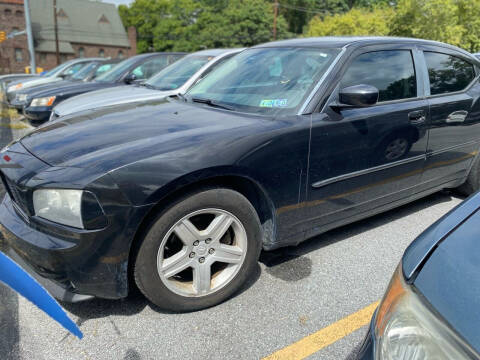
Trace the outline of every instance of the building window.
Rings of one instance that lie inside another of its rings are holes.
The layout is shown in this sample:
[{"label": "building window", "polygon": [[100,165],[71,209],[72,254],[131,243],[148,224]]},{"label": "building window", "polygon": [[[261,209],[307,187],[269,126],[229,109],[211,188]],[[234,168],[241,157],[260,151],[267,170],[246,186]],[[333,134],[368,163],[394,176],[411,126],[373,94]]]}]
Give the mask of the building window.
[{"label": "building window", "polygon": [[7,8],[7,9],[4,10],[5,17],[6,16],[10,16],[12,14],[12,10]]},{"label": "building window", "polygon": [[99,18],[98,22],[101,23],[109,23],[109,22],[108,18],[105,15],[101,14],[103,15]]},{"label": "building window", "polygon": [[18,10],[15,12],[15,16],[18,17],[23,17],[24,13],[22,12],[24,11]]},{"label": "building window", "polygon": [[100,49],[99,51],[99,55],[100,57],[104,57],[105,56],[104,49]]},{"label": "building window", "polygon": [[64,10],[62,9],[61,9],[57,12],[57,16],[61,18],[68,18],[68,17]]},{"label": "building window", "polygon": [[83,58],[84,56],[85,51],[83,47],[80,47],[78,50],[78,57]]},{"label": "building window", "polygon": [[117,58],[118,56],[119,59],[123,59],[124,57],[123,51],[121,50],[119,50]]},{"label": "building window", "polygon": [[21,48],[15,48],[15,58],[16,62],[23,62],[23,52]]},{"label": "building window", "polygon": [[40,53],[40,61],[41,63],[45,63],[47,59],[47,54],[45,52],[41,52],[43,53]]},{"label": "building window", "polygon": [[63,63],[66,61],[67,61],[67,55],[65,54],[60,54],[60,62]]}]

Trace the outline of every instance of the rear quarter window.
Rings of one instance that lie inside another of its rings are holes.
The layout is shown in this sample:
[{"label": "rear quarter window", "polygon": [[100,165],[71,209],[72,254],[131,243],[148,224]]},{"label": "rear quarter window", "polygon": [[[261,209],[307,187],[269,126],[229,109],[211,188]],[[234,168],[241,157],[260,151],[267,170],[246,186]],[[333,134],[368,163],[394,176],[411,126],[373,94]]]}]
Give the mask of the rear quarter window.
[{"label": "rear quarter window", "polygon": [[430,91],[431,95],[435,95],[461,91],[467,88],[469,84],[473,81],[476,75],[474,67],[471,63],[458,57],[435,52],[424,52],[425,59],[427,65],[430,84]]}]

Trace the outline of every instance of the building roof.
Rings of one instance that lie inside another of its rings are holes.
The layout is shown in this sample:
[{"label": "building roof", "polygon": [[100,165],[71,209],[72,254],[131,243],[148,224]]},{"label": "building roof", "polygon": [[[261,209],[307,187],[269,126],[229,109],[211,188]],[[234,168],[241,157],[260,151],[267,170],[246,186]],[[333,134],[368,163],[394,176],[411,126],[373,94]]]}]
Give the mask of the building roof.
[{"label": "building roof", "polygon": [[13,4],[23,5],[24,4],[23,0],[0,0],[0,3]]},{"label": "building roof", "polygon": [[[57,0],[57,12],[58,34],[61,45],[60,50],[64,49],[66,53],[73,51],[70,43],[79,43],[109,46],[126,47],[130,46],[126,32],[115,5],[96,1],[82,0]],[[32,28],[36,44],[37,50],[50,52],[55,48],[54,39],[55,41],[53,10],[53,0],[36,0],[30,2],[30,10],[32,21]]]}]

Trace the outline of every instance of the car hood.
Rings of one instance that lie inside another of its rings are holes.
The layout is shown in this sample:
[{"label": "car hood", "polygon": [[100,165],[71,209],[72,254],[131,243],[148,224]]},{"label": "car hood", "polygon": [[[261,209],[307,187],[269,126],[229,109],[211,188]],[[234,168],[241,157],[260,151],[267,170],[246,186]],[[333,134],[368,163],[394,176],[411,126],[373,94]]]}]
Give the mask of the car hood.
[{"label": "car hood", "polygon": [[42,78],[35,79],[37,78],[32,79],[28,78],[23,81],[23,80],[16,81],[16,83],[23,83],[23,86],[19,91],[36,86],[62,81],[64,79],[57,77],[42,77]]},{"label": "car hood", "polygon": [[[420,271],[415,280],[414,285],[449,324],[476,352],[480,354],[480,324],[478,320],[480,316],[480,263],[477,258],[480,251],[480,211],[477,210],[452,232],[439,243]],[[472,198],[479,204],[480,198],[477,194]]]},{"label": "car hood", "polygon": [[35,96],[36,93],[39,93],[48,90],[56,89],[63,86],[74,83],[68,80],[61,80],[52,83],[48,83],[35,86],[36,87],[22,89],[17,92],[17,94],[26,94],[29,96]]},{"label": "car hood", "polygon": [[111,87],[116,85],[115,83],[87,82],[81,82],[63,81],[59,83],[50,84],[46,87],[37,88],[33,89],[29,92],[30,97],[36,97],[59,96],[72,96],[76,94],[83,94],[83,93]]},{"label": "car hood", "polygon": [[271,130],[277,122],[258,116],[248,116],[244,114],[208,108],[199,104],[189,104],[178,101],[165,99],[157,101],[112,106],[85,112],[49,123],[24,137],[21,142],[34,155],[53,166],[95,168],[107,171],[157,155],[167,157],[191,156],[201,147],[213,148],[208,144],[225,142],[225,148],[231,145],[232,141],[248,134]]},{"label": "car hood", "polygon": [[77,96],[73,98],[64,101],[55,107],[54,111],[59,116],[64,116],[80,112],[81,111],[104,107],[114,105],[136,102],[144,100],[150,100],[161,99],[175,93],[174,91],[161,91],[148,88],[144,86],[125,85],[112,88],[104,89]]}]

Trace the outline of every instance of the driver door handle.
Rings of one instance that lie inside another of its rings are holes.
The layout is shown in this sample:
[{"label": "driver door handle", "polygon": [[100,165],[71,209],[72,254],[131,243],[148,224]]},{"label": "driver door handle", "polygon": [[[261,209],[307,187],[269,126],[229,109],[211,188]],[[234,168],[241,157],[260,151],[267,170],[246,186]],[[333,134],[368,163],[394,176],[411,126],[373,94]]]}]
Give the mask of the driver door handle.
[{"label": "driver door handle", "polygon": [[409,113],[408,116],[410,123],[414,125],[419,125],[425,123],[426,119],[426,114],[424,110],[417,110],[419,111],[414,111]]}]

